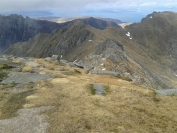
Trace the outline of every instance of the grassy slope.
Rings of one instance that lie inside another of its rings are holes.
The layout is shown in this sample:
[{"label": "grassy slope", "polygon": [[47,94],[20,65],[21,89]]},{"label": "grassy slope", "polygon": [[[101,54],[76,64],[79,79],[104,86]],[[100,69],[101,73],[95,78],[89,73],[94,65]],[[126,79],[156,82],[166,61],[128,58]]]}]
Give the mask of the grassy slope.
[{"label": "grassy slope", "polygon": [[[39,82],[39,90],[34,94],[26,98],[28,104],[23,105],[24,108],[40,106],[47,106],[52,105],[56,108],[45,113],[49,116],[47,120],[50,124],[50,128],[47,131],[51,133],[56,132],[89,132],[120,132],[125,133],[140,132],[144,133],[159,132],[163,133],[168,132],[175,133],[177,129],[176,127],[177,121],[177,109],[176,105],[177,101],[177,97],[175,96],[166,97],[160,96],[155,96],[153,90],[149,90],[135,85],[130,82],[125,81],[117,78],[107,76],[93,75],[85,74],[83,70],[78,69],[82,74],[76,73],[72,75],[63,75],[59,72],[53,70],[52,68],[62,67],[58,65],[53,63],[48,63],[38,59],[38,62],[45,64],[46,68],[40,68],[45,71],[53,73],[56,77],[55,79],[51,79],[45,82]],[[100,83],[110,87],[110,91],[107,95],[103,96],[93,96],[86,86],[93,83]],[[68,69],[74,72],[74,68],[64,68]]]},{"label": "grassy slope", "polygon": [[[15,94],[11,93],[6,93],[1,90],[0,93],[0,118],[2,119],[14,116],[16,111],[21,108],[28,108],[44,106],[55,106],[55,108],[44,113],[48,116],[46,120],[50,123],[50,127],[48,130],[49,133],[58,132],[58,133],[67,132],[87,133],[94,132],[109,133],[113,132],[128,133],[136,132],[149,133],[155,132],[164,133],[168,132],[175,133],[177,129],[176,127],[177,121],[177,96],[171,96],[167,97],[161,96],[155,96],[154,90],[148,89],[135,85],[130,82],[117,78],[108,76],[94,75],[87,74],[84,70],[65,66],[64,69],[72,71],[73,75],[64,75],[60,72],[53,69],[55,68],[62,67],[58,63],[46,62],[40,59],[36,60],[46,66],[39,69],[54,74],[56,78],[45,81],[37,82],[39,89],[34,91],[29,91]],[[97,96],[93,95],[88,88],[89,85],[94,83],[99,83],[109,87],[109,93],[104,96]]]}]

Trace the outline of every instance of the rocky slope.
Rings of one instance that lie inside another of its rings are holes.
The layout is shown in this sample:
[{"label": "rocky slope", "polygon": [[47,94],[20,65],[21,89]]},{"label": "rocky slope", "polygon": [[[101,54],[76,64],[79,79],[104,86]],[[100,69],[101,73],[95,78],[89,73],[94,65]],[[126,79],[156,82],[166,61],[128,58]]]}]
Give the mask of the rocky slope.
[{"label": "rocky slope", "polygon": [[11,45],[17,42],[23,42],[28,40],[33,37],[39,33],[50,33],[55,29],[59,27],[60,27],[59,24],[56,23],[43,20],[38,20],[32,19],[28,17],[24,18],[24,17],[20,15],[13,14],[9,16],[4,16],[0,15],[0,48],[1,52],[5,49],[9,47]]},{"label": "rocky slope", "polygon": [[4,16],[0,15],[0,53],[1,55],[3,51],[15,43],[19,42],[23,42],[27,41],[31,38],[32,38],[39,33],[50,33],[54,30],[58,28],[62,28],[75,21],[81,21],[88,25],[89,25],[98,29],[105,29],[109,26],[112,25],[116,27],[119,27],[115,22],[107,21],[90,17],[88,18],[82,19],[78,19],[59,24],[57,23],[44,20],[36,20],[28,17],[24,18],[24,17],[20,15],[13,14],[9,16]]},{"label": "rocky slope", "polygon": [[51,56],[54,54],[58,55],[70,62],[74,62],[77,66],[88,69],[92,73],[109,73],[114,72],[120,76],[127,77],[132,79],[134,83],[150,88],[161,89],[172,89],[177,87],[176,78],[176,58],[175,54],[176,48],[175,43],[176,39],[175,37],[177,26],[175,21],[177,16],[176,13],[168,12],[163,12],[161,13],[152,13],[142,20],[142,22],[128,26],[123,29],[114,25],[108,25],[108,28],[103,29],[101,28],[106,26],[96,22],[100,27],[92,25],[88,25],[87,22],[92,22],[92,18],[88,21],[87,19],[83,21],[80,20],[74,21],[64,28],[53,31],[51,34],[39,34],[33,38],[26,42],[22,43],[18,43],[9,48],[6,52],[7,54],[11,54],[19,56],[23,56],[44,57]]}]

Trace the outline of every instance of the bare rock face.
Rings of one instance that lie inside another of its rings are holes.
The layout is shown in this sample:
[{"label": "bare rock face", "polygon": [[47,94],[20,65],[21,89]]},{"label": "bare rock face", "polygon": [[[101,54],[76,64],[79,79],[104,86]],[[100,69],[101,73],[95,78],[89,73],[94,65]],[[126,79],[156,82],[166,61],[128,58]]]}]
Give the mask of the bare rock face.
[{"label": "bare rock face", "polygon": [[56,29],[60,27],[59,24],[56,23],[43,20],[38,20],[32,19],[28,17],[24,18],[23,16],[13,14],[9,16],[4,16],[0,15],[0,48],[1,52],[5,49],[9,47],[13,44],[19,42],[23,42],[28,40],[33,37],[39,33],[50,33],[55,29]]}]

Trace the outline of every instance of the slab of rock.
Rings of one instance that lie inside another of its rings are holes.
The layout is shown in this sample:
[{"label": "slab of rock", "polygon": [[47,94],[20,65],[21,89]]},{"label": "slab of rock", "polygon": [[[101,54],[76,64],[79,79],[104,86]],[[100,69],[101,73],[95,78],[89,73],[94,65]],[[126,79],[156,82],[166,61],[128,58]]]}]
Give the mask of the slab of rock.
[{"label": "slab of rock", "polygon": [[88,72],[91,74],[96,74],[105,75],[109,75],[117,77],[120,76],[120,73],[118,72],[109,71],[105,70],[100,70],[92,69],[92,70]]},{"label": "slab of rock", "polygon": [[31,73],[17,72],[13,72],[9,74],[8,77],[9,78],[7,78],[0,83],[6,84],[14,82],[17,83],[32,82],[37,82],[43,80],[50,79],[48,78],[53,78],[55,77],[49,74],[43,74]]},{"label": "slab of rock", "polygon": [[0,60],[1,65],[2,64],[5,64],[9,66],[17,68],[21,68],[22,66],[18,64],[11,62],[13,61],[7,60]]},{"label": "slab of rock", "polygon": [[93,89],[95,89],[95,95],[102,95],[106,93],[105,86],[101,84],[93,84]]},{"label": "slab of rock", "polygon": [[84,69],[89,71],[93,69],[95,67],[92,65],[83,65]]},{"label": "slab of rock", "polygon": [[54,68],[54,70],[59,71],[65,71],[65,69],[63,68]]},{"label": "slab of rock", "polygon": [[84,68],[82,64],[81,66],[81,64],[77,62],[73,62],[74,65],[80,68]]},{"label": "slab of rock", "polygon": [[54,61],[59,61],[60,60],[59,55],[53,55],[51,59]]},{"label": "slab of rock", "polygon": [[54,108],[53,106],[49,106],[47,107],[43,106],[38,108],[24,109],[19,109],[17,113],[18,115],[19,116],[8,119],[0,120],[0,133],[46,133],[47,128],[49,127],[49,122],[48,124],[45,120],[46,116],[44,115],[40,115],[40,112],[48,110]]},{"label": "slab of rock", "polygon": [[68,62],[64,65],[74,67],[78,67],[76,66],[75,66],[73,62]]},{"label": "slab of rock", "polygon": [[67,65],[68,61],[63,59],[62,60],[61,58],[59,62],[63,65]]},{"label": "slab of rock", "polygon": [[164,90],[156,90],[156,95],[161,95],[168,96],[173,95],[177,95],[177,89],[168,89]]},{"label": "slab of rock", "polygon": [[52,61],[52,57],[47,57],[43,60],[48,61]]}]

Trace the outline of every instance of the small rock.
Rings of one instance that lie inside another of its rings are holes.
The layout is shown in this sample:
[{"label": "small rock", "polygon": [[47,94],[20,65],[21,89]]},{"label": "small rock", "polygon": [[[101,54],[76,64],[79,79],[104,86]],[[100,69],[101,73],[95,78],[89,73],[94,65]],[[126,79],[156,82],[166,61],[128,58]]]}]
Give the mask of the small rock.
[{"label": "small rock", "polygon": [[67,65],[67,62],[69,61],[62,59],[60,59],[60,63],[63,65]]},{"label": "small rock", "polygon": [[117,77],[121,75],[119,74],[121,73],[117,72],[110,71],[104,70],[105,71],[101,70],[93,69],[88,73],[92,74],[96,74],[105,75],[109,75]]},{"label": "small rock", "polygon": [[59,71],[65,71],[65,69],[63,68],[54,68],[54,70]]},{"label": "small rock", "polygon": [[169,96],[172,95],[177,95],[177,89],[168,89],[164,90],[156,90],[156,94],[159,95]]},{"label": "small rock", "polygon": [[59,55],[53,55],[51,59],[53,60],[51,61],[59,61],[60,60]]},{"label": "small rock", "polygon": [[93,84],[93,89],[97,90],[95,91],[95,95],[102,95],[106,93],[105,87],[101,84]]},{"label": "small rock", "polygon": [[51,57],[47,57],[43,60],[48,61],[52,61],[52,58]]}]

